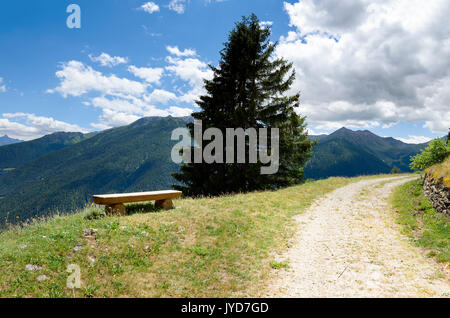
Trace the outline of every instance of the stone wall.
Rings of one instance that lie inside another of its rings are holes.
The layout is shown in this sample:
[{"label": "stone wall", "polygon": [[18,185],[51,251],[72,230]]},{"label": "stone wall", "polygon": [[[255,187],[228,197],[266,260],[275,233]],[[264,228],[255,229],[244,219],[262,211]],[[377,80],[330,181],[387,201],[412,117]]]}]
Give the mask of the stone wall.
[{"label": "stone wall", "polygon": [[425,195],[431,202],[436,211],[446,214],[450,216],[450,188],[446,187],[446,186],[442,179],[435,180],[432,175],[427,173],[424,180],[423,186],[423,190]]}]

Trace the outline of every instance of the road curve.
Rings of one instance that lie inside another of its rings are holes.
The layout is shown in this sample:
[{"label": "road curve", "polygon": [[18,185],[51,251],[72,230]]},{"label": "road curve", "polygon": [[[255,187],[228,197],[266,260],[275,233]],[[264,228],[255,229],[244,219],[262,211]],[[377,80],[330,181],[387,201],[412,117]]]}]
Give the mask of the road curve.
[{"label": "road curve", "polygon": [[270,297],[445,297],[450,295],[449,271],[437,265],[434,260],[426,257],[423,250],[413,246],[401,232],[401,228],[395,221],[395,216],[386,200],[395,187],[415,177],[391,177],[366,180],[354,183],[338,189],[319,200],[304,213],[295,217],[297,231],[286,253],[277,257],[278,261],[288,263],[289,267],[284,270],[274,270],[272,282],[263,296]]}]

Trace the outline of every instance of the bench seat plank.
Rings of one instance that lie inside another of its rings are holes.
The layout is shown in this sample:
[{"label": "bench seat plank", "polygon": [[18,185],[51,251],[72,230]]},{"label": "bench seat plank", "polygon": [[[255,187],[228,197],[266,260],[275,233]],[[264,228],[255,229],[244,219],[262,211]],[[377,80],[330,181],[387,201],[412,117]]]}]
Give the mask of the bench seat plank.
[{"label": "bench seat plank", "polygon": [[155,201],[173,199],[180,198],[182,194],[182,191],[168,190],[163,191],[158,191],[144,192],[132,193],[116,194],[94,195],[93,197],[95,204],[106,205],[111,205],[127,203],[138,202]]}]

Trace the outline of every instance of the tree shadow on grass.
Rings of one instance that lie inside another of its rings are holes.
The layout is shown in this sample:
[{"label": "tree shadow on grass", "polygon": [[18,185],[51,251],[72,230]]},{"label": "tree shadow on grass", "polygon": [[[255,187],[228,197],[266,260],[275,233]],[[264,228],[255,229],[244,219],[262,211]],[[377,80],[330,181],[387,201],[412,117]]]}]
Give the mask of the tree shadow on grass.
[{"label": "tree shadow on grass", "polygon": [[127,204],[126,207],[127,215],[137,214],[150,213],[158,213],[166,211],[161,208],[156,208],[154,204],[155,203],[145,202],[143,203],[135,203]]}]

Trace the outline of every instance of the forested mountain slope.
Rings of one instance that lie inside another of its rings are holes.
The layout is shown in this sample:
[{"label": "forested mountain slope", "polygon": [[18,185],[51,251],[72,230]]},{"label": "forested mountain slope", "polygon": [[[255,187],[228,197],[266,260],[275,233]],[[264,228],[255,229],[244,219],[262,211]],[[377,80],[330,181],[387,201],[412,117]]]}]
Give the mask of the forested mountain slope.
[{"label": "forested mountain slope", "polygon": [[71,211],[84,206],[91,201],[91,195],[98,193],[106,193],[169,189],[174,182],[170,174],[178,169],[178,165],[171,161],[171,149],[175,142],[171,140],[171,133],[173,129],[184,126],[189,118],[144,118],[130,125],[101,132],[90,138],[33,160],[0,177],[0,221],[5,220],[6,216],[11,223],[19,217],[21,220],[36,216],[52,214],[58,211]]},{"label": "forested mountain slope", "polygon": [[344,128],[342,128],[329,135],[311,136],[311,138],[317,139],[318,143],[313,149],[313,155],[305,170],[306,177],[316,179],[334,176],[352,176],[385,173],[390,172],[394,166],[398,167],[402,172],[411,172],[409,167],[410,157],[418,153],[421,149],[425,148],[427,144],[407,144],[390,137],[385,138],[378,136],[367,130],[361,131],[354,131]]}]

